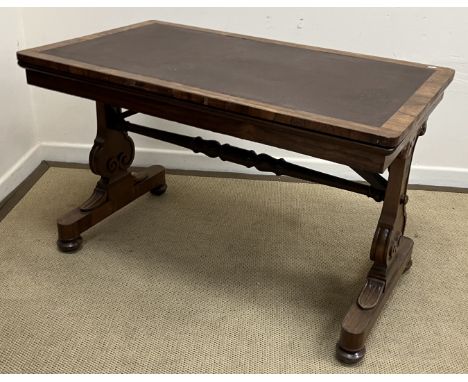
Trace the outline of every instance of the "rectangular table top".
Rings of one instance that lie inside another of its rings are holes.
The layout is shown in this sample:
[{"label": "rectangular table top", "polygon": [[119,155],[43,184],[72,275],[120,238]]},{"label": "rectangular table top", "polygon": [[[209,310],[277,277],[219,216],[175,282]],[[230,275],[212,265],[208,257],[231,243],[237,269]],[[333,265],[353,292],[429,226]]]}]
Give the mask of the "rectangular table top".
[{"label": "rectangular table top", "polygon": [[18,52],[19,65],[48,72],[65,74],[82,79],[107,82],[143,89],[147,92],[186,100],[215,108],[228,110],[289,125],[293,128],[300,128],[384,147],[395,147],[400,143],[411,128],[423,121],[441,99],[443,91],[453,78],[454,73],[451,69],[335,51],[154,21],[135,25],[46,46]]}]

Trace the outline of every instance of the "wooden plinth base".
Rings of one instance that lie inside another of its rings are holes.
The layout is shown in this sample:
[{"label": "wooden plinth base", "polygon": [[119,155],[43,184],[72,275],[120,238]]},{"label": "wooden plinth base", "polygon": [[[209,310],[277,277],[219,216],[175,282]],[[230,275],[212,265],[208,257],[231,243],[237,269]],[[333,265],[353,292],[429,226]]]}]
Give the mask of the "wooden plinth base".
[{"label": "wooden plinth base", "polygon": [[58,229],[58,239],[57,244],[59,249],[64,252],[72,252],[77,250],[81,247],[82,239],[80,234],[139,197],[149,191],[156,195],[160,195],[165,192],[166,188],[165,177],[165,169],[161,166],[151,166],[143,171],[136,173],[129,173],[118,180],[109,184],[102,181],[98,182],[93,194],[81,207],[74,209],[58,219],[57,223]]},{"label": "wooden plinth base", "polygon": [[406,237],[402,237],[397,252],[388,272],[388,279],[384,282],[376,279],[370,275],[374,274],[371,268],[365,285],[358,298],[353,304],[346,315],[342,323],[341,334],[337,347],[336,355],[338,360],[344,363],[351,364],[357,363],[364,357],[365,351],[365,341],[380,313],[385,303],[395,286],[402,273],[411,267],[411,256],[413,245],[413,241]]}]

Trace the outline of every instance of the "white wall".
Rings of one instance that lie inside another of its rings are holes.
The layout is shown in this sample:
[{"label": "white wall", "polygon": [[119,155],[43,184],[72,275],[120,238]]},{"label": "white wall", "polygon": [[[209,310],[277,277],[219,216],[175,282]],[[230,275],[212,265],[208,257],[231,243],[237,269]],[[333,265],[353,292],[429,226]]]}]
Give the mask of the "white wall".
[{"label": "white wall", "polygon": [[15,9],[1,9],[0,14],[0,201],[20,183],[40,163],[37,151],[37,134],[33,117],[30,94],[32,90],[25,84],[24,73],[16,64],[16,51],[24,45],[22,22],[19,10]]},{"label": "white wall", "polygon": [[[32,47],[149,19],[156,19],[294,42],[451,67],[457,71],[454,83],[446,90],[445,98],[430,118],[428,132],[420,141],[415,155],[411,181],[417,183],[468,187],[468,128],[464,113],[468,104],[468,9],[357,9],[330,8],[250,9],[214,8],[210,9],[164,8],[62,9],[28,8],[22,10],[26,47]],[[95,131],[94,105],[91,101],[34,88],[32,96],[42,153],[45,159],[76,162],[86,162]],[[194,154],[175,146],[137,136],[135,140],[137,147],[136,165],[160,163],[170,168],[178,168],[245,172],[245,168]],[[144,116],[135,116],[136,120],[143,123],[195,135],[199,135],[284,157],[310,167],[349,177],[355,176],[346,167],[259,145]]]}]

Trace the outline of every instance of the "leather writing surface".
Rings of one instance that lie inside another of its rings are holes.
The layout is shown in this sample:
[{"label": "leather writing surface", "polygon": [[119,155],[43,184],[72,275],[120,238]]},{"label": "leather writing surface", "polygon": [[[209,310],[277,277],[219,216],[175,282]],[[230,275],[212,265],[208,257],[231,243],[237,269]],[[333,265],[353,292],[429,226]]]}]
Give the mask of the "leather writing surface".
[{"label": "leather writing surface", "polygon": [[48,50],[44,53],[103,67],[160,79],[219,93],[297,110],[304,111],[378,127],[390,118],[400,107],[433,73],[433,69],[290,46],[155,23],[132,29]]}]

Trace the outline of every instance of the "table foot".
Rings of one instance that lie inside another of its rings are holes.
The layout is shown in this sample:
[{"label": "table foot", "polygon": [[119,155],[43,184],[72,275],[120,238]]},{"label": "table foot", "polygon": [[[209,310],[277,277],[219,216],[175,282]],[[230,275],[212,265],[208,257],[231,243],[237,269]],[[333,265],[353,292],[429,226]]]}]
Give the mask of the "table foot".
[{"label": "table foot", "polygon": [[167,189],[167,184],[165,183],[157,187],[150,190],[151,194],[158,196],[159,196],[165,193]]},{"label": "table foot", "polygon": [[64,252],[73,252],[80,248],[82,241],[80,234],[145,193],[154,190],[161,193],[166,189],[165,174],[165,169],[161,166],[152,166],[141,172],[137,173],[129,173],[111,184],[107,184],[100,179],[91,197],[79,207],[74,209],[57,220],[57,224],[59,237],[57,243],[60,250]]},{"label": "table foot", "polygon": [[365,343],[366,339],[377,319],[387,299],[396,285],[398,280],[411,261],[411,254],[413,246],[413,241],[406,237],[402,237],[399,245],[394,256],[394,260],[389,267],[385,281],[374,276],[379,273],[374,264],[369,273],[366,282],[358,297],[349,310],[342,323],[341,334],[337,347],[337,357],[341,362],[348,363],[355,363],[363,358],[365,351]]},{"label": "table foot", "polygon": [[343,349],[337,343],[336,350],[336,358],[341,362],[347,364],[355,364],[359,362],[363,359],[364,356],[366,351],[365,347],[362,349],[358,351],[350,352]]},{"label": "table foot", "polygon": [[57,245],[60,250],[61,251],[66,253],[73,252],[74,252],[80,249],[82,244],[82,238],[83,237],[79,236],[75,238],[68,240],[57,240]]}]

